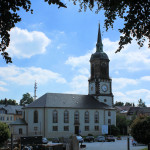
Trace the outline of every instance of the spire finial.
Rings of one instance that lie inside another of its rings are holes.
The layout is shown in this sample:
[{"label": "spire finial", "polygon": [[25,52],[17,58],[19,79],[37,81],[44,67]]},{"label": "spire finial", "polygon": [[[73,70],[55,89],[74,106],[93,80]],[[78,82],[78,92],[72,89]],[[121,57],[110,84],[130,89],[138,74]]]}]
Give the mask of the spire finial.
[{"label": "spire finial", "polygon": [[102,52],[103,51],[103,47],[101,35],[100,27],[100,23],[99,22],[98,34],[96,48],[96,52]]}]

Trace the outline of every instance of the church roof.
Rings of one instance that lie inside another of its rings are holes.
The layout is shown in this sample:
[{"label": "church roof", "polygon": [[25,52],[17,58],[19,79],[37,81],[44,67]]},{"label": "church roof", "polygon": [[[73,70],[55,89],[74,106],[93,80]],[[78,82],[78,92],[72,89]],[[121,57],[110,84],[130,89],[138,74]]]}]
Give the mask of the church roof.
[{"label": "church roof", "polygon": [[113,108],[104,103],[100,102],[93,97],[94,96],[87,95],[69,94],[51,93],[47,93],[45,94],[24,108],[41,108],[45,107],[52,108],[68,108],[85,109],[113,109]]}]

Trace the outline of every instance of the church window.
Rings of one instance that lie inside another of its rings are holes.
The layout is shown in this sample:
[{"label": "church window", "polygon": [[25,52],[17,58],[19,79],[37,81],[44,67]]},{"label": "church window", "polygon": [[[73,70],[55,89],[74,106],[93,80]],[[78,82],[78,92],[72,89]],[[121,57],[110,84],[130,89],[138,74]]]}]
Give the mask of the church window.
[{"label": "church window", "polygon": [[74,119],[75,123],[79,123],[79,112],[77,110],[74,114]]},{"label": "church window", "polygon": [[22,134],[22,128],[19,128],[19,134]]},{"label": "church window", "polygon": [[99,131],[99,126],[95,126],[95,131]]},{"label": "church window", "polygon": [[53,131],[58,131],[58,126],[53,126]]},{"label": "church window", "polygon": [[109,116],[111,116],[111,112],[109,110],[108,115]]},{"label": "church window", "polygon": [[85,126],[85,131],[89,131],[89,126]]},{"label": "church window", "polygon": [[108,119],[108,125],[111,125],[111,119]]},{"label": "church window", "polygon": [[69,123],[69,113],[66,109],[64,112],[64,123]]},{"label": "church window", "polygon": [[89,123],[89,112],[87,110],[85,113],[85,123]]},{"label": "church window", "polygon": [[94,120],[95,118],[95,123],[99,123],[99,112],[96,111],[95,113]]},{"label": "church window", "polygon": [[58,123],[58,114],[56,110],[54,110],[53,113],[53,123]]},{"label": "church window", "polygon": [[69,126],[64,126],[64,131],[69,131]]},{"label": "church window", "polygon": [[34,111],[34,123],[38,123],[38,111]]}]

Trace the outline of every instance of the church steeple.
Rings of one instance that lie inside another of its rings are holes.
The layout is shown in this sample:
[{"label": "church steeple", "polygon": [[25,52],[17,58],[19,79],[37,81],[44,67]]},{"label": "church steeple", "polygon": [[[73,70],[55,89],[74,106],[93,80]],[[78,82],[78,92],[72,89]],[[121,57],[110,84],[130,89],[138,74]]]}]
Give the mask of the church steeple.
[{"label": "church steeple", "polygon": [[98,34],[96,48],[96,52],[103,52],[103,47],[101,35],[100,26],[100,22],[99,25]]}]

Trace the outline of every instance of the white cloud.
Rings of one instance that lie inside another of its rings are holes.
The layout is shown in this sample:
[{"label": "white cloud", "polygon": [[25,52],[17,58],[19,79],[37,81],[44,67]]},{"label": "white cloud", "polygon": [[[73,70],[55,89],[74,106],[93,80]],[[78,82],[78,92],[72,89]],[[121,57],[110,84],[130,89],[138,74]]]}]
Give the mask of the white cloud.
[{"label": "white cloud", "polygon": [[141,98],[143,101],[144,103],[145,101],[146,105],[150,106],[150,100],[149,102],[150,98],[150,90],[144,89],[137,89],[139,90],[134,90],[123,92],[114,92],[115,97],[115,101],[121,101],[125,103],[126,102],[135,103],[137,105],[139,99]]},{"label": "white cloud", "polygon": [[3,92],[5,92],[9,90],[3,87],[0,87],[0,91]]},{"label": "white cloud", "polygon": [[14,65],[10,65],[12,66],[4,67],[0,67],[0,77],[4,80],[6,81],[15,83],[19,85],[31,85],[36,80],[38,83],[43,84],[44,84],[50,81],[54,81],[60,83],[66,83],[66,81],[60,74],[53,72],[52,71],[40,68],[32,67],[28,67],[22,68],[24,67],[18,67]]},{"label": "white cloud", "polygon": [[65,63],[65,64],[70,65],[74,68],[77,67],[82,68],[86,66],[87,67],[91,66],[90,65],[89,61],[91,56],[91,52],[88,53],[83,56],[76,57],[72,57],[74,56],[69,57]]},{"label": "white cloud", "polygon": [[46,48],[51,42],[51,41],[43,32],[35,31],[29,32],[29,31],[25,29],[21,29],[17,27],[14,27],[10,32],[10,44],[7,50],[9,51],[10,56],[20,58],[29,58],[33,56],[38,54],[42,54],[45,53],[46,49]]},{"label": "white cloud", "polygon": [[8,84],[2,81],[0,81],[0,85],[6,85]]},{"label": "white cloud", "polygon": [[134,79],[124,78],[112,78],[113,88],[114,90],[118,90],[130,85],[134,85],[138,84],[138,81]]},{"label": "white cloud", "polygon": [[144,81],[150,81],[150,76],[145,76],[141,77],[141,80]]},{"label": "white cloud", "polygon": [[82,75],[77,75],[79,76],[75,76],[69,84],[70,84],[71,90],[72,91],[67,91],[67,93],[73,93],[80,94],[78,93],[83,94],[87,94],[88,88],[88,81],[87,83],[88,79],[86,76]]}]

